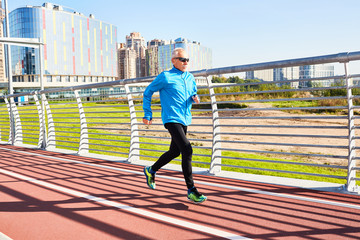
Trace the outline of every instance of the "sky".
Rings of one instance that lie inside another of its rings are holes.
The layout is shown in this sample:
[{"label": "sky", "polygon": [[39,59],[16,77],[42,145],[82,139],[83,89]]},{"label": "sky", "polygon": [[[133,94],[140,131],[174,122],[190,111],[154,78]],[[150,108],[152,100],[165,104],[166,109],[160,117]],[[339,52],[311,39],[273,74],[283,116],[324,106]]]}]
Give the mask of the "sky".
[{"label": "sky", "polygon": [[[67,0],[52,0],[51,3],[68,7],[87,16],[92,13],[97,19],[117,26],[117,42],[125,42],[125,37],[132,32],[140,32],[147,42],[153,39],[172,40],[180,37],[199,42],[203,45],[212,49],[214,68],[307,57],[347,52],[360,51],[360,0],[218,0],[184,0],[180,1],[158,0],[89,0],[85,1]],[[8,0],[8,11],[28,5],[40,6],[47,1],[29,0]]]}]

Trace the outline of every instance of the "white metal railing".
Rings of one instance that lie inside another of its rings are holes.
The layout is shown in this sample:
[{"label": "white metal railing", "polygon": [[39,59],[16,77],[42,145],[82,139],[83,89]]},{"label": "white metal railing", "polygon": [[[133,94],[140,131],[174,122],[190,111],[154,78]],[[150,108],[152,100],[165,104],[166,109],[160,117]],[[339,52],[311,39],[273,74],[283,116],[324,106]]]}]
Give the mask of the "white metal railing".
[{"label": "white metal railing", "polygon": [[[355,181],[359,181],[356,152],[358,148],[355,143],[358,138],[356,133],[359,128],[357,111],[360,106],[355,104],[360,97],[357,90],[359,86],[352,84],[353,80],[360,77],[358,74],[348,75],[348,62],[360,60],[360,52],[354,52],[330,55],[221,68],[210,69],[193,72],[196,77],[206,78],[207,86],[199,87],[201,103],[193,108],[193,123],[189,128],[189,139],[194,145],[194,164],[207,168],[211,174],[218,174],[222,169],[266,174],[279,173],[295,177],[307,176],[338,179],[344,181],[347,191],[354,192],[360,191]],[[157,159],[168,147],[169,137],[161,122],[159,97],[153,97],[154,124],[149,127],[142,124],[142,95],[144,88],[155,77],[147,77],[53,89],[49,89],[3,96],[4,104],[0,105],[0,130],[2,142],[16,145],[21,144],[28,144],[48,150],[62,149],[76,152],[81,155],[92,153],[111,155],[133,163],[141,159]],[[297,79],[275,82],[257,82],[217,85],[212,82],[211,75],[239,73],[247,71],[315,64],[336,63],[344,64],[345,74],[340,76],[325,77],[308,79]],[[275,86],[307,81],[319,83],[317,87],[293,89]],[[324,88],[321,83],[330,80],[339,84]],[[347,94],[323,95],[330,91],[342,91]],[[14,101],[21,96],[28,96],[28,101],[24,102]],[[329,106],[316,104],[322,101],[330,102]],[[260,88],[271,83],[274,87],[264,89]],[[280,97],[264,97],[279,93]],[[284,105],[274,106],[280,103]],[[326,114],[330,111],[335,113]]]}]

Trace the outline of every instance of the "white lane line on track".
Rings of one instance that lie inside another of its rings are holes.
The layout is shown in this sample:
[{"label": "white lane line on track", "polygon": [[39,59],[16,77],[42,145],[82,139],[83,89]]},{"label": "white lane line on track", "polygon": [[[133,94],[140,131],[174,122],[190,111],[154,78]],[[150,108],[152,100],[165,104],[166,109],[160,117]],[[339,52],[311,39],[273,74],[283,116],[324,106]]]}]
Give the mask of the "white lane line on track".
[{"label": "white lane line on track", "polygon": [[[360,205],[356,205],[326,200],[324,200],[308,197],[298,196],[287,194],[277,193],[260,190],[253,189],[233,186],[206,182],[202,181],[196,181],[196,183],[211,186],[242,191],[272,196],[275,196],[283,198],[293,199],[310,202],[325,204],[329,205],[342,207],[354,209],[360,209]],[[40,156],[49,158],[61,161],[66,161],[86,165],[97,167],[114,170],[119,171],[127,172],[136,174],[143,175],[143,172],[129,170],[97,164],[88,163],[75,160],[71,160],[57,157],[48,156],[40,154],[34,153],[30,153],[18,150],[9,149],[0,147],[0,149],[17,152],[24,153],[30,155]],[[155,177],[177,181],[184,181],[183,179],[172,177],[158,175]]]},{"label": "white lane line on track", "polygon": [[12,239],[1,232],[0,233],[0,240],[12,240]]},{"label": "white lane line on track", "polygon": [[[144,210],[136,208],[116,202],[108,200],[75,190],[67,188],[43,181],[39,180],[16,173],[6,170],[0,168],[0,173],[1,173],[23,180],[28,181],[41,186],[63,192],[69,194],[73,196],[84,198],[102,205],[114,207],[123,210],[134,213],[138,215],[144,216],[172,224],[208,234],[228,239],[236,240],[240,239],[245,240],[251,240],[250,238],[242,237],[242,236],[231,233],[213,228],[194,223],[189,222]],[[39,154],[29,153],[25,153],[30,155],[45,156]],[[100,165],[94,164],[85,164],[100,167],[105,167]],[[78,163],[84,163],[77,161],[71,160],[64,160]],[[59,160],[63,160],[65,159],[61,159],[57,158]],[[134,171],[126,170],[132,172]]]}]

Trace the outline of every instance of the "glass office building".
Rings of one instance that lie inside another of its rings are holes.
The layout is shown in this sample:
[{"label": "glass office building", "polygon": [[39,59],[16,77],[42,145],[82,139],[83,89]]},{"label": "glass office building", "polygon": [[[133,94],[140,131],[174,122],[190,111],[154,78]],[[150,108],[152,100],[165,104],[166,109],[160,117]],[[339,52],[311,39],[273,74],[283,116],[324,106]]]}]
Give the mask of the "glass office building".
[{"label": "glass office building", "polygon": [[[293,67],[272,69],[246,72],[246,76],[245,79],[256,79],[264,81],[281,81],[301,79],[305,79],[325,77],[334,77],[334,65],[306,65],[302,66]],[[334,79],[321,80],[323,81],[317,80],[311,81],[293,82],[289,85],[294,88],[301,88],[321,85],[321,86],[325,87],[329,87],[333,82],[334,84]],[[280,82],[278,85],[282,85]]]},{"label": "glass office building", "polygon": [[165,44],[158,46],[158,68],[159,68],[158,72],[163,72],[161,71],[172,69],[171,56],[172,51],[176,48],[182,48],[186,50],[189,56],[190,60],[188,66],[188,71],[192,71],[212,68],[212,53],[211,49],[200,45],[200,43],[182,38],[179,38],[173,41],[172,40],[169,44]]},{"label": "glass office building", "polygon": [[[99,20],[95,19],[93,15],[87,16],[61,6],[48,3],[44,3],[43,6],[28,6],[15,9],[9,14],[10,36],[20,38],[38,38],[44,43],[42,61],[44,72],[44,83],[45,87],[56,87],[98,82],[111,81],[117,79],[117,50],[116,27],[112,25]],[[11,64],[12,68],[14,87],[22,83],[21,88],[26,87],[33,88],[38,86],[40,70],[39,59],[39,50],[28,47],[11,46],[11,52],[12,60]]]}]

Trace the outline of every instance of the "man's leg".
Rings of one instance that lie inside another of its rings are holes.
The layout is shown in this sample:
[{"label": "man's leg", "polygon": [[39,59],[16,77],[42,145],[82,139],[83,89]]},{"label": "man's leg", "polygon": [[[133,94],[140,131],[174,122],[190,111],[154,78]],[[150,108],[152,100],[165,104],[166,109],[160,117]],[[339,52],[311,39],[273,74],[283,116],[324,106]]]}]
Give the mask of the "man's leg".
[{"label": "man's leg", "polygon": [[172,137],[172,141],[176,143],[177,147],[179,148],[182,155],[182,168],[185,181],[188,189],[187,193],[187,197],[189,201],[196,203],[201,203],[208,199],[207,197],[200,193],[198,191],[194,186],[194,183],[192,173],[192,147],[189,141],[186,137],[187,127],[180,124],[173,124],[167,127]]},{"label": "man's leg", "polygon": [[172,136],[171,136],[172,138],[170,146],[168,151],[161,155],[159,159],[151,166],[151,170],[155,172],[167,164],[172,160],[180,155],[180,151]]},{"label": "man's leg", "polygon": [[[155,173],[161,168],[167,164],[172,160],[180,155],[180,151],[172,137],[172,138],[169,150],[160,156],[160,158],[150,167],[145,167],[144,169],[144,173],[146,177],[147,184],[149,188],[154,189],[156,188],[155,179]],[[167,128],[168,124],[165,124],[166,128]]]},{"label": "man's leg", "polygon": [[191,164],[192,158],[192,147],[189,141],[186,137],[187,127],[177,123],[169,123],[171,124],[166,124],[166,126],[172,138],[172,144],[174,144],[176,148],[182,156],[182,169],[185,181],[188,189],[189,189],[195,186],[194,185],[192,174],[192,168]]}]

